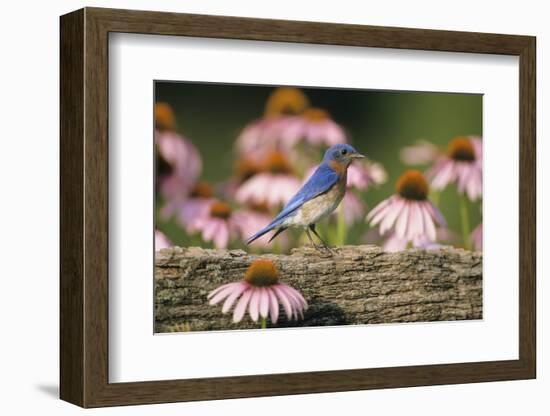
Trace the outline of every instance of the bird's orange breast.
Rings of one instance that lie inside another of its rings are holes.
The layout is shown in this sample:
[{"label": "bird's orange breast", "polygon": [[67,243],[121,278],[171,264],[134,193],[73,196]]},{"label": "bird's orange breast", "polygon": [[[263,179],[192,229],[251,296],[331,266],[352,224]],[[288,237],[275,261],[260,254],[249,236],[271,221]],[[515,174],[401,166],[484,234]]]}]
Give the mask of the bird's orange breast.
[{"label": "bird's orange breast", "polygon": [[332,160],[328,162],[328,163],[331,169],[338,174],[339,177],[345,176],[345,175],[347,171],[347,167],[345,164],[338,162],[334,160]]}]

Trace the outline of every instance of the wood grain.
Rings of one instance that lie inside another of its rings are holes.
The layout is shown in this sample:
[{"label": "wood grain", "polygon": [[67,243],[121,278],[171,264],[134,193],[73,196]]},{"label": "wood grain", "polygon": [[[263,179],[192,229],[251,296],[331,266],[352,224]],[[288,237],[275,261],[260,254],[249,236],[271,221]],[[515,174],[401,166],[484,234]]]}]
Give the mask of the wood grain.
[{"label": "wood grain", "polygon": [[[378,246],[347,246],[335,248],[336,254],[331,257],[321,256],[310,247],[295,249],[291,255],[261,255],[277,264],[281,276],[280,280],[301,292],[310,305],[302,320],[288,320],[281,310],[277,327],[319,326],[478,319],[482,318],[482,254],[451,247],[435,251],[411,250],[395,253],[384,253]],[[196,247],[190,248],[173,247],[156,252],[155,283],[155,332],[166,332],[258,328],[258,324],[247,317],[237,325],[231,321],[231,314],[222,315],[220,306],[210,306],[206,299],[208,293],[223,284],[242,280],[245,270],[257,256],[248,254],[241,250],[207,250]]]},{"label": "wood grain", "polygon": [[84,317],[83,313],[84,295],[84,282],[83,259],[84,253],[83,202],[84,198],[83,175],[83,146],[84,118],[83,108],[84,80],[84,12],[80,10],[69,15],[61,20],[60,53],[60,114],[60,276],[60,398],[79,405],[84,405],[84,375],[86,371],[82,353],[84,342]]},{"label": "wood grain", "polygon": [[519,228],[520,232],[519,275],[519,300],[520,310],[519,335],[520,339],[519,352],[520,359],[528,370],[530,378],[536,378],[536,43],[535,38],[531,38],[531,42],[523,49],[520,55],[520,141],[519,145],[520,163],[520,176],[519,187],[520,201]]},{"label": "wood grain", "polygon": [[[534,378],[536,374],[535,289],[535,199],[535,105],[535,37],[524,36],[335,24],[106,9],[86,8],[61,17],[61,81],[60,101],[61,161],[60,292],[61,396],[64,400],[87,407],[307,393]],[[108,301],[109,271],[108,244],[108,39],[110,32],[119,32],[264,41],[305,43],[348,46],[514,55],[520,58],[520,262],[519,277],[520,291],[519,360],[285,374],[129,383],[109,383],[108,374]]]}]

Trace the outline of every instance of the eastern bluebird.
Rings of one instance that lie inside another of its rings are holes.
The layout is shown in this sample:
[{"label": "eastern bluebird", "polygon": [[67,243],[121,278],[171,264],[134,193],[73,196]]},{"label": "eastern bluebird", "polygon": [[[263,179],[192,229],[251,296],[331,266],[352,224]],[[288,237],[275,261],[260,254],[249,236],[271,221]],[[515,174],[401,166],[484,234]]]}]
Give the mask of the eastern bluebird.
[{"label": "eastern bluebird", "polygon": [[317,249],[320,249],[314,242],[310,234],[310,230],[314,233],[326,249],[331,250],[316,231],[315,224],[332,213],[339,204],[345,195],[347,179],[347,168],[354,159],[366,157],[356,151],[352,146],[345,144],[337,144],[328,149],[325,154],[322,162],[311,177],[283,208],[279,214],[274,218],[272,222],[247,240],[248,244],[270,231],[275,230],[269,241],[273,240],[280,233],[290,227],[302,227],[312,245]]}]

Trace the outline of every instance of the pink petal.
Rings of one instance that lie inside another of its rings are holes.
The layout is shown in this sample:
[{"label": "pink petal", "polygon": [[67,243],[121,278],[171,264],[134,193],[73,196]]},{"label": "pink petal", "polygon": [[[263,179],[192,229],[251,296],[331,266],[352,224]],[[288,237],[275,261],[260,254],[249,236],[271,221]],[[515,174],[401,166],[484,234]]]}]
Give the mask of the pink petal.
[{"label": "pink petal", "polygon": [[275,286],[272,286],[273,291],[276,293],[278,298],[282,305],[289,320],[291,320],[293,316],[293,312],[291,304],[285,293],[281,291],[278,285],[273,285]]},{"label": "pink petal", "polygon": [[294,316],[297,317],[298,312],[303,320],[303,310],[307,308],[307,304],[301,295],[294,289],[286,285],[281,284],[280,288],[284,291],[288,298],[294,310]]},{"label": "pink petal", "polygon": [[405,249],[407,245],[407,240],[398,238],[396,234],[392,234],[386,241],[383,246],[383,250],[387,252],[396,252],[401,251]]},{"label": "pink petal", "polygon": [[214,237],[214,245],[218,248],[226,248],[228,244],[229,238],[229,231],[228,226],[226,222],[220,222],[216,235]]},{"label": "pink petal", "polygon": [[308,306],[307,302],[300,292],[291,286],[285,285],[287,289],[298,301],[301,308],[306,309],[308,308]]},{"label": "pink petal", "polygon": [[481,137],[477,136],[469,136],[471,143],[474,148],[474,152],[476,156],[477,160],[482,158],[482,145],[483,145]]},{"label": "pink petal", "polygon": [[228,285],[222,290],[215,294],[209,301],[210,305],[214,305],[216,304],[229,295],[233,292],[240,283],[241,282],[236,282],[238,283],[232,283]]},{"label": "pink petal", "polygon": [[395,231],[398,238],[402,239],[405,238],[405,237],[407,230],[408,221],[410,205],[409,202],[405,202],[402,210],[400,214],[397,219]]},{"label": "pink petal", "polygon": [[251,317],[254,322],[257,322],[259,313],[259,309],[260,291],[258,288],[251,288],[252,292],[253,292],[250,300],[249,309],[249,313]]},{"label": "pink petal", "polygon": [[274,325],[277,322],[279,313],[279,304],[278,302],[275,294],[271,288],[267,288],[266,291],[268,294],[270,302],[270,313],[271,321]]},{"label": "pink petal", "polygon": [[473,243],[475,248],[480,251],[482,250],[483,242],[483,228],[481,222],[472,232],[470,237]]},{"label": "pink petal", "polygon": [[294,291],[293,293],[293,289],[287,286],[286,288],[286,292],[293,305],[294,309],[294,314],[297,319],[298,313],[299,313],[301,318],[303,319],[303,306],[300,300],[296,297]]},{"label": "pink petal", "polygon": [[465,184],[466,192],[468,196],[471,201],[475,201],[482,193],[482,179],[481,170],[475,165],[473,165],[468,173],[468,177],[464,179]]},{"label": "pink petal", "polygon": [[367,215],[366,219],[369,221],[375,216],[383,209],[387,207],[392,201],[392,200],[393,199],[389,198],[381,202],[370,211]]},{"label": "pink petal", "polygon": [[236,299],[250,286],[247,283],[243,282],[238,282],[235,286],[232,292],[227,298],[223,305],[222,309],[222,313],[227,313],[231,308]]},{"label": "pink petal", "polygon": [[440,174],[439,177],[440,188],[443,188],[447,186],[447,185],[455,180],[458,174],[457,171],[457,167],[455,162],[453,162],[449,161],[447,165],[444,166],[444,168]]},{"label": "pink petal", "polygon": [[427,164],[433,161],[437,156],[438,152],[438,148],[433,144],[424,140],[419,140],[414,144],[410,146],[405,147],[401,150],[400,155],[402,161],[409,165],[422,165]]},{"label": "pink petal", "polygon": [[177,211],[179,203],[181,202],[176,199],[172,199],[172,200],[167,201],[160,211],[160,215],[162,219],[167,220],[172,217],[173,214]]},{"label": "pink petal", "polygon": [[373,226],[379,223],[388,213],[392,208],[397,198],[393,196],[389,198],[390,203],[376,213],[372,218],[370,222],[371,225]]},{"label": "pink petal", "polygon": [[409,234],[408,239],[411,240],[423,234],[423,220],[422,213],[420,209],[420,202],[411,202],[409,218]]},{"label": "pink petal", "polygon": [[326,140],[328,145],[333,145],[346,142],[345,134],[341,127],[333,122],[329,125],[327,125],[326,132]]},{"label": "pink petal", "polygon": [[446,222],[443,216],[439,210],[439,209],[434,206],[431,202],[427,201],[425,204],[426,207],[429,211],[431,216],[439,226],[446,226]]},{"label": "pink petal", "polygon": [[430,241],[435,241],[437,236],[436,235],[435,225],[434,224],[429,212],[429,208],[426,207],[426,204],[430,204],[426,202],[422,204],[421,209],[422,214],[424,219],[424,229]]},{"label": "pink petal", "polygon": [[454,179],[455,173],[455,163],[451,160],[446,158],[439,162],[428,172],[428,176],[432,178],[431,181],[431,186],[435,189],[440,189],[444,188]]},{"label": "pink petal", "polygon": [[364,211],[363,204],[359,198],[352,192],[348,191],[345,195],[342,203],[344,204],[344,214],[345,220],[347,224],[351,224],[364,216]]},{"label": "pink petal", "polygon": [[219,221],[216,219],[210,219],[205,225],[203,229],[202,236],[202,238],[206,241],[211,241],[213,237],[216,233],[219,227]]},{"label": "pink petal", "polygon": [[461,162],[457,164],[457,186],[460,193],[465,193],[466,189],[471,171],[470,166],[474,167],[474,163]]},{"label": "pink petal", "polygon": [[403,199],[399,198],[400,199],[396,199],[392,207],[386,214],[380,225],[380,234],[383,234],[392,227],[396,219],[402,210],[404,206],[405,202]]},{"label": "pink petal", "polygon": [[260,288],[259,299],[259,308],[260,316],[263,318],[267,318],[268,314],[270,300],[266,288]]},{"label": "pink petal", "polygon": [[251,288],[247,288],[249,289],[245,290],[242,296],[239,300],[234,310],[233,319],[234,322],[237,323],[241,321],[243,317],[247,307],[249,301],[253,291]]},{"label": "pink petal", "polygon": [[324,141],[323,139],[324,133],[324,129],[320,123],[317,123],[313,124],[310,123],[306,124],[306,125],[304,137],[311,143],[314,144],[320,144]]},{"label": "pink petal", "polygon": [[165,248],[169,247],[173,245],[171,242],[164,233],[159,230],[155,230],[154,235],[154,246],[156,251],[160,250],[161,248]]},{"label": "pink petal", "polygon": [[425,250],[438,250],[442,248],[443,246],[439,244],[432,242],[429,241],[423,237],[419,237],[421,238],[415,238],[413,241],[413,247],[417,248],[421,248]]},{"label": "pink petal", "polygon": [[232,283],[228,283],[221,286],[220,286],[212,291],[208,294],[207,299],[209,299],[213,296],[214,296],[222,290],[235,284],[234,283],[233,281]]}]

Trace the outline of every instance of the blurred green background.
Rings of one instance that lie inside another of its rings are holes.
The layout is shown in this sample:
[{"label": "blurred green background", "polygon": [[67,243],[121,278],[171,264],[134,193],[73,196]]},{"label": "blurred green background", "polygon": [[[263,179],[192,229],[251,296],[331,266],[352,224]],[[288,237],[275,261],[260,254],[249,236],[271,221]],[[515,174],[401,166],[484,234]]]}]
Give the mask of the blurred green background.
[{"label": "blurred green background", "polygon": [[[310,100],[312,106],[327,110],[335,121],[344,127],[348,134],[351,144],[372,160],[382,163],[388,174],[388,182],[378,187],[371,187],[362,196],[369,210],[394,192],[396,179],[408,167],[400,160],[399,153],[402,148],[423,139],[445,148],[452,138],[462,135],[482,135],[482,95],[476,94],[392,91],[313,88],[300,88]],[[169,103],[175,112],[178,132],[193,142],[200,152],[203,160],[203,179],[213,183],[228,179],[233,172],[234,157],[233,144],[244,126],[263,115],[264,106],[274,86],[172,82],[156,81],[155,86],[155,101]],[[459,201],[454,185],[441,192],[438,205],[448,222],[450,229],[460,235]],[[158,225],[176,245],[204,244],[199,239],[188,237],[174,221]],[[474,228],[481,220],[481,201],[470,205],[470,229]],[[365,222],[354,226],[348,241],[355,242],[369,228]],[[425,172],[427,166],[416,167]],[[157,213],[161,204],[157,199]]]}]

